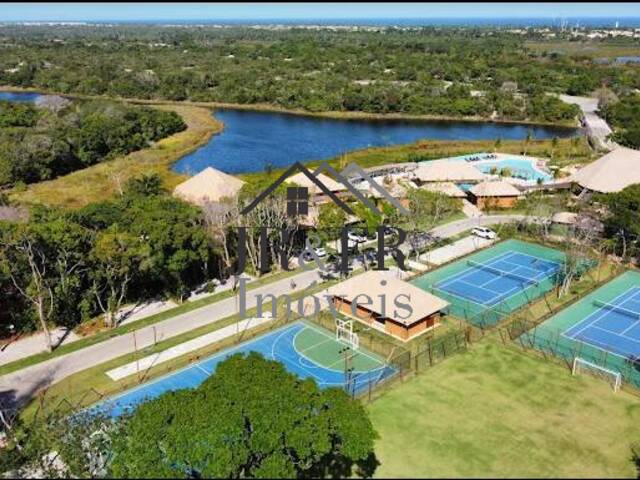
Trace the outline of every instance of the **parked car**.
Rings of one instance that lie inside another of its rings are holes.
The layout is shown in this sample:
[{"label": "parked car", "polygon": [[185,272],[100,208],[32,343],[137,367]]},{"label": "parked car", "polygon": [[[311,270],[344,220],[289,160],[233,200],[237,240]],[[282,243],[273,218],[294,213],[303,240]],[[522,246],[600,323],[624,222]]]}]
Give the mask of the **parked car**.
[{"label": "parked car", "polygon": [[353,241],[357,243],[363,243],[367,241],[367,238],[352,231],[349,231],[347,235],[348,239]]},{"label": "parked car", "polygon": [[472,235],[474,235],[481,238],[492,240],[496,238],[497,234],[493,231],[490,229],[486,227],[476,227],[471,230]]},{"label": "parked car", "polygon": [[[322,247],[318,247],[313,249],[314,252],[317,257],[321,258],[326,256],[327,254],[326,249]],[[303,259],[306,261],[310,261],[314,258],[310,251],[305,251],[303,254]]]}]

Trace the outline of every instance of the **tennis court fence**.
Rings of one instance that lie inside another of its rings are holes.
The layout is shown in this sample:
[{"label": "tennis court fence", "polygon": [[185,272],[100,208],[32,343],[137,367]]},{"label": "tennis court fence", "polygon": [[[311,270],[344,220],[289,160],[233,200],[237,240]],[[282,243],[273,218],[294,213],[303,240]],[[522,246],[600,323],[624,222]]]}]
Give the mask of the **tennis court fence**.
[{"label": "tennis court fence", "polygon": [[[511,321],[500,326],[498,330],[502,342],[506,345],[514,346],[525,352],[555,363],[562,365],[571,372],[575,358],[579,358],[594,365],[619,373],[622,380],[622,385],[634,393],[640,394],[640,357],[624,357],[599,348],[575,338],[569,337],[565,334],[566,328],[550,328],[545,322],[571,305],[583,301],[584,297],[599,289],[621,273],[621,268],[613,268],[607,276],[598,277],[598,281],[589,288],[575,293],[573,298],[566,302],[554,305],[538,317],[523,314],[515,316]],[[593,301],[594,305],[597,306],[603,302]]]}]

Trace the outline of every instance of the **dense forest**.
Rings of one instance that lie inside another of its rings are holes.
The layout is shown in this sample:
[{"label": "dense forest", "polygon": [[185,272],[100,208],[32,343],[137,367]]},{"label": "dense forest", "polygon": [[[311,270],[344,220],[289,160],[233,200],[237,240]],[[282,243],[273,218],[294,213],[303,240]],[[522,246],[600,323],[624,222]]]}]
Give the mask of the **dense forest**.
[{"label": "dense forest", "polygon": [[613,140],[623,145],[636,149],[640,148],[640,95],[635,94],[626,96],[612,103],[603,105],[601,109],[605,119],[614,129]]},{"label": "dense forest", "polygon": [[565,104],[545,93],[587,94],[606,84],[620,95],[640,87],[640,77],[635,66],[597,63],[588,57],[561,55],[554,51],[533,51],[526,48],[523,37],[499,30],[426,28],[413,30],[341,31],[300,29],[276,30],[244,28],[186,27],[35,27],[0,26],[0,84],[66,93],[159,99],[226,102],[245,104],[265,103],[285,108],[296,108],[312,111],[354,111],[459,116],[475,116],[551,122],[570,121],[577,113],[576,107]]},{"label": "dense forest", "polygon": [[52,99],[38,106],[0,102],[0,186],[20,183],[31,183],[46,180],[122,155],[147,147],[152,142],[187,128],[182,119],[175,113],[145,107],[129,106],[115,102],[97,101],[77,101],[73,103],[59,97],[44,97]]}]

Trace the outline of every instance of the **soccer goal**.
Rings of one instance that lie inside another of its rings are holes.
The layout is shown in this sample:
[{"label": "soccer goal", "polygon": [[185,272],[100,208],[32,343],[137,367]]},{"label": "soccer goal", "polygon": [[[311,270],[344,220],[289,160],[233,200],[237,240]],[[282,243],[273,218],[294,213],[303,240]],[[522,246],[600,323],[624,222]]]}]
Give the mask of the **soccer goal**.
[{"label": "soccer goal", "polygon": [[605,379],[611,384],[615,392],[619,391],[621,387],[622,379],[621,373],[598,365],[583,359],[579,357],[575,357],[573,362],[572,375],[578,375],[584,373],[590,374],[596,377]]},{"label": "soccer goal", "polygon": [[353,321],[339,318],[336,321],[336,340],[342,342],[346,343],[350,346],[355,350],[359,348],[359,338],[357,334],[353,330]]}]

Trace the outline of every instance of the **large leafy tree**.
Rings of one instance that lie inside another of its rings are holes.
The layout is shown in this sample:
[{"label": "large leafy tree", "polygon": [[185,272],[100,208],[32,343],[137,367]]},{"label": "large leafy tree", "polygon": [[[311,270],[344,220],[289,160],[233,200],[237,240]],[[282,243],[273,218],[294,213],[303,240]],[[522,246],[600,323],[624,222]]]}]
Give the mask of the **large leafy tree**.
[{"label": "large leafy tree", "polygon": [[173,392],[141,405],[126,423],[122,431],[113,438],[113,461],[110,466],[110,476],[127,478],[140,477],[264,477],[269,478],[320,477],[347,477],[353,474],[372,475],[376,462],[373,453],[373,444],[376,434],[362,405],[337,388],[321,390],[313,380],[303,380],[287,372],[281,363],[267,360],[256,352],[247,356],[235,355],[218,365],[216,373],[195,390]]},{"label": "large leafy tree", "polygon": [[91,262],[94,267],[92,275],[93,285],[93,290],[97,304],[104,313],[106,325],[112,327],[117,325],[117,313],[127,296],[132,281],[149,267],[149,246],[145,239],[118,230],[117,226],[113,226],[98,235],[91,253]]}]

